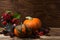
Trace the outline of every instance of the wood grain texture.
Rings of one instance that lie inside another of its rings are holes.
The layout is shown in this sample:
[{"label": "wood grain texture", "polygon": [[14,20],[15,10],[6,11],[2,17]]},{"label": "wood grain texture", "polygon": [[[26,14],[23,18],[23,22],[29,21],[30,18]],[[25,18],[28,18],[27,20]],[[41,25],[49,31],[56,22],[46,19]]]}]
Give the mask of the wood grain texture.
[{"label": "wood grain texture", "polygon": [[40,18],[43,24],[44,25],[52,27],[60,27],[60,0],[12,0],[14,1],[10,0],[0,0],[0,13],[1,13],[6,10],[8,9],[13,11],[17,11],[18,12],[22,15],[21,20],[22,22],[25,18],[23,17],[29,16],[36,17]]},{"label": "wood grain texture", "polygon": [[[2,34],[0,34],[0,40],[60,40],[60,28],[51,28],[50,33],[48,33],[52,36],[40,36],[40,38],[36,39],[24,38],[26,39],[16,37],[12,38],[9,37],[11,36],[5,36]],[[57,36],[57,34],[58,34],[58,35]]]},{"label": "wood grain texture", "polygon": [[59,3],[60,5],[60,0],[17,0],[19,1],[15,1],[14,5],[15,3],[15,9],[16,11],[21,13],[22,17],[22,20],[24,20],[24,17],[28,16],[37,17],[41,19],[43,23],[43,26],[45,23],[46,26],[55,27],[60,27],[60,8]]}]

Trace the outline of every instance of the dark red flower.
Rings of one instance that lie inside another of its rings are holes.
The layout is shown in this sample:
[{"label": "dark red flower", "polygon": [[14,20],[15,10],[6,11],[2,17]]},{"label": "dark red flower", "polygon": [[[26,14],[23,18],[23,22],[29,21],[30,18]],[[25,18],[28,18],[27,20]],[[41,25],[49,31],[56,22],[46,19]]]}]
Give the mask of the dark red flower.
[{"label": "dark red flower", "polygon": [[2,22],[3,25],[7,25],[7,22],[5,21]]}]

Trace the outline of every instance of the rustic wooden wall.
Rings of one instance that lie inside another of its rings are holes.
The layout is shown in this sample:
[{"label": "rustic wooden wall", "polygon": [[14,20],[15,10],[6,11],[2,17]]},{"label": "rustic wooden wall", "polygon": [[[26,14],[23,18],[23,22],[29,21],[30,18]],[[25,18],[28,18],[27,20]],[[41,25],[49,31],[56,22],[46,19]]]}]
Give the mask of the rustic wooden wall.
[{"label": "rustic wooden wall", "polygon": [[22,16],[21,19],[24,20],[24,17],[27,16],[37,17],[41,19],[43,23],[44,24],[46,24],[44,26],[56,27],[60,27],[60,0],[11,0],[13,1],[7,0],[0,0],[0,11],[6,9],[14,10],[20,13],[21,13]]},{"label": "rustic wooden wall", "polygon": [[11,0],[0,0],[0,13],[6,10],[13,10],[13,6]]},{"label": "rustic wooden wall", "polygon": [[31,16],[40,18],[45,25],[53,27],[60,27],[60,7],[59,9],[60,5],[60,1],[58,0],[16,0],[15,3],[15,7],[16,11],[21,12],[21,13],[23,17],[22,18],[26,17],[24,16],[29,16],[30,15]]}]

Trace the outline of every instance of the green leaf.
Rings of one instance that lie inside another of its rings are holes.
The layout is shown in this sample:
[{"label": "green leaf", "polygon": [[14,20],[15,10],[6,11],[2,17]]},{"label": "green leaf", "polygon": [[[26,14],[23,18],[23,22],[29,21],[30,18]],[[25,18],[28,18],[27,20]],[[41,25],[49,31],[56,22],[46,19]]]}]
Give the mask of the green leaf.
[{"label": "green leaf", "polygon": [[20,19],[21,15],[17,13],[14,13],[13,19],[14,18]]},{"label": "green leaf", "polygon": [[20,17],[20,15],[15,18],[19,19]]}]

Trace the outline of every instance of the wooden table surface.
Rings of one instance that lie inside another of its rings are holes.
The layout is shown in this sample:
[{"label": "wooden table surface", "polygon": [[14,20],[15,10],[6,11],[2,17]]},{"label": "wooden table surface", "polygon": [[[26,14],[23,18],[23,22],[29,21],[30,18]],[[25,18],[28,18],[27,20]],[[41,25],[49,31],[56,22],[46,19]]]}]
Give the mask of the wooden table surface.
[{"label": "wooden table surface", "polygon": [[50,33],[48,33],[52,36],[40,36],[40,38],[38,39],[28,39],[30,38],[21,39],[16,37],[12,38],[9,37],[11,36],[5,36],[2,34],[0,34],[0,40],[60,40],[60,28],[51,28]]}]

